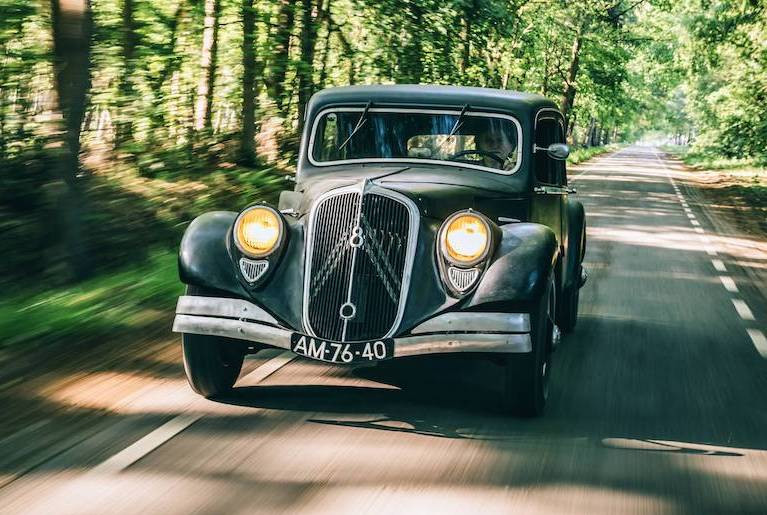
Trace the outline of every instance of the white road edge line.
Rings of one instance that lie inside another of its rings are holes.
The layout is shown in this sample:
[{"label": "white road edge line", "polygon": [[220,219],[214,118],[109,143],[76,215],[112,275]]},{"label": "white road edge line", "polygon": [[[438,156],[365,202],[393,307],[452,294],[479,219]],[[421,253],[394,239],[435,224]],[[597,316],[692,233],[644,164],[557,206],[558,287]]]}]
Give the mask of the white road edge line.
[{"label": "white road edge line", "polygon": [[761,330],[755,329],[746,329],[747,332],[759,354],[764,358],[767,358],[767,337]]},{"label": "white road edge line", "polygon": [[755,319],[753,314],[746,302],[740,299],[731,299],[734,306],[739,315],[743,320],[750,321],[754,321]]},{"label": "white road edge line", "polygon": [[[132,444],[91,469],[89,473],[112,474],[122,471],[166,442],[201,418],[203,414],[181,413]],[[289,363],[298,356],[289,351],[284,351],[261,365],[245,376],[241,380],[248,379],[249,382],[259,382]]]}]

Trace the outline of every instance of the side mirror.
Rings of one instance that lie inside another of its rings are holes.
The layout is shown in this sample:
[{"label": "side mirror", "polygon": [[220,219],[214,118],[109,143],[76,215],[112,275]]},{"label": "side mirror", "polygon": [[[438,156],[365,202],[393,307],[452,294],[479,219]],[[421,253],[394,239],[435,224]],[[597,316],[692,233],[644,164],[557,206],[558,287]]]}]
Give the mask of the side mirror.
[{"label": "side mirror", "polygon": [[561,143],[555,143],[547,147],[538,147],[537,144],[534,148],[534,152],[542,151],[546,151],[549,157],[556,160],[566,160],[570,153],[570,149],[568,145]]}]

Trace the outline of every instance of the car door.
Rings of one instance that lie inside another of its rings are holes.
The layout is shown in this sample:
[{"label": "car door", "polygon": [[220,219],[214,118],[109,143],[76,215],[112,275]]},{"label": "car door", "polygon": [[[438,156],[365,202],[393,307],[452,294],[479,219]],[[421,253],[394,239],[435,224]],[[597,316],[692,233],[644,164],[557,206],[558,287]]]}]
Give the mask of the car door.
[{"label": "car door", "polygon": [[560,244],[562,251],[567,245],[567,218],[565,214],[567,195],[565,162],[551,158],[544,149],[555,143],[564,143],[564,128],[562,118],[558,111],[551,109],[544,109],[538,112],[535,122],[534,137],[536,148],[534,155],[533,171],[535,176],[534,187],[534,193],[531,203],[531,220],[548,226],[554,231]]}]

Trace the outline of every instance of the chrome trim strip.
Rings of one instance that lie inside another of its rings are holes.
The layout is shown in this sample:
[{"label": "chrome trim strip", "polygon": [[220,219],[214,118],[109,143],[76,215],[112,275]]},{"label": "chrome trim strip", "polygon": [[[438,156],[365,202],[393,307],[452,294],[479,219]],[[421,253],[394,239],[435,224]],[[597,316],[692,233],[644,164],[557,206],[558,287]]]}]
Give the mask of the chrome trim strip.
[{"label": "chrome trim strip", "polygon": [[[483,334],[435,334],[395,338],[395,343],[394,358],[438,353],[475,352],[512,353],[528,353],[533,349],[529,333],[505,334]],[[251,341],[289,350],[292,331],[256,323],[230,319],[179,314],[174,319],[173,332],[209,335]]]},{"label": "chrome trim strip", "polygon": [[311,336],[317,336],[309,324],[308,309],[311,279],[311,266],[313,254],[314,231],[318,209],[321,204],[332,197],[355,191],[360,193],[359,212],[361,212],[364,195],[370,193],[388,197],[400,202],[407,207],[410,215],[407,253],[405,259],[400,296],[397,314],[390,330],[384,337],[391,337],[398,329],[403,317],[411,280],[413,263],[417,246],[420,221],[420,213],[416,204],[408,197],[400,193],[382,187],[366,179],[363,183],[330,190],[319,196],[312,206],[309,214],[306,232],[307,236],[305,249],[303,307],[302,311],[304,331]]},{"label": "chrome trim strip", "polygon": [[420,324],[410,332],[414,335],[428,333],[448,332],[461,333],[475,332],[484,333],[496,332],[501,333],[526,333],[531,331],[530,315],[526,313],[495,313],[473,312],[451,312],[439,315]]},{"label": "chrome trim strip", "polygon": [[176,313],[180,315],[196,315],[242,319],[252,320],[277,326],[281,325],[274,317],[258,306],[250,302],[241,299],[197,296],[186,296],[179,296],[176,309]]},{"label": "chrome trim strip", "polygon": [[[346,304],[354,305],[351,302],[354,284],[353,277],[358,253],[361,246],[365,244],[361,237],[358,245],[353,245],[350,238],[350,245],[353,249],[350,270],[351,277],[350,278],[347,290]],[[360,185],[360,193],[356,216],[355,229],[360,226],[364,198],[367,182],[367,180],[363,180]],[[346,342],[346,336],[349,320],[347,317],[343,322],[342,336],[341,340]],[[313,234],[311,234],[310,244],[314,242]],[[308,275],[305,271],[305,276],[309,276]],[[356,306],[354,309],[356,315]]]},{"label": "chrome trim strip", "polygon": [[175,318],[172,331],[176,332],[217,336],[257,342],[289,350],[291,331],[258,323],[242,321],[242,320],[193,315],[177,314]]},{"label": "chrome trim strip", "polygon": [[394,358],[410,356],[439,353],[474,352],[509,353],[527,353],[532,351],[532,342],[528,333],[514,334],[440,334],[395,338]]},{"label": "chrome trim strip", "polygon": [[[466,110],[466,116],[486,117],[507,119],[513,122],[517,129],[517,159],[513,170],[502,170],[466,163],[461,163],[442,160],[402,158],[382,158],[350,159],[331,161],[315,161],[313,151],[317,127],[323,115],[333,112],[364,112],[364,107],[359,108],[332,108],[324,109],[315,116],[306,153],[310,163],[315,166],[322,167],[353,163],[422,163],[435,164],[474,169],[502,175],[511,175],[515,173],[521,168],[522,160],[523,136],[520,122],[515,117],[506,114]],[[427,114],[446,114],[455,115],[460,114],[461,109],[448,109],[444,110],[432,109],[384,108],[371,107],[368,112],[416,113]]]}]

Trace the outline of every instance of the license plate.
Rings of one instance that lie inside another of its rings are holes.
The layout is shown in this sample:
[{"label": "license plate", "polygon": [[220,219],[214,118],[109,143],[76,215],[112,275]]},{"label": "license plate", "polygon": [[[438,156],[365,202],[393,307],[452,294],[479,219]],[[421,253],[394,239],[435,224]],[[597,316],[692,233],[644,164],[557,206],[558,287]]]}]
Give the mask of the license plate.
[{"label": "license plate", "polygon": [[335,363],[348,364],[379,361],[393,358],[394,346],[394,340],[390,338],[366,342],[355,342],[347,343],[328,341],[294,332],[291,336],[291,351],[299,355],[313,359]]}]

